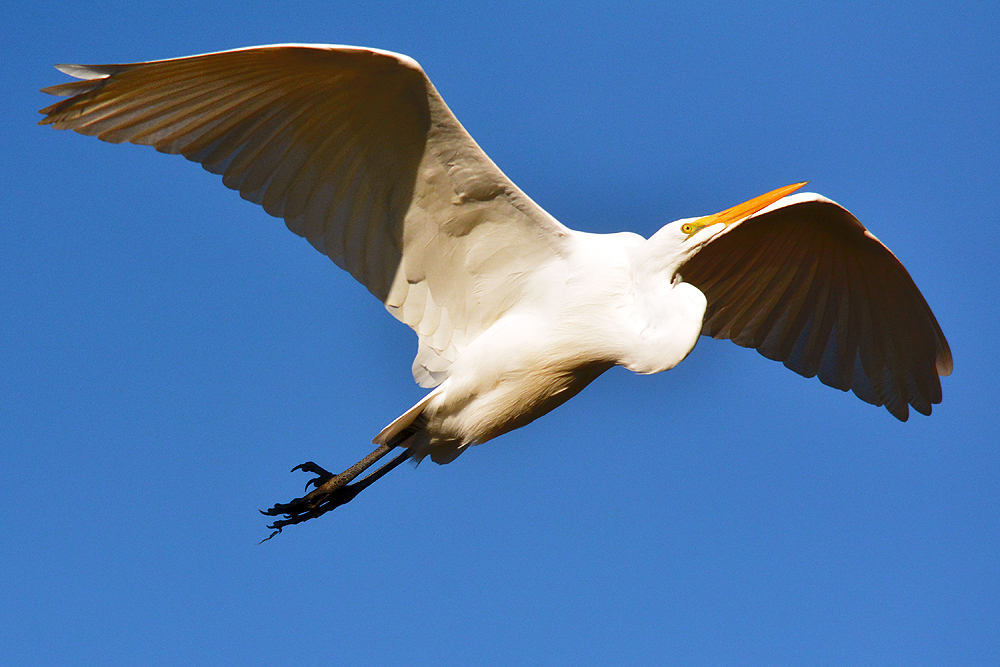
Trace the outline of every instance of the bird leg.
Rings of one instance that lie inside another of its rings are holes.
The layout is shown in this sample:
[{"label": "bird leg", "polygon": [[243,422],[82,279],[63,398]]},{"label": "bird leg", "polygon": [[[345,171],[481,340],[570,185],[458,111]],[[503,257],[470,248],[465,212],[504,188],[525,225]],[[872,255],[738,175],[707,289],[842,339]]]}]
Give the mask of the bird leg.
[{"label": "bird leg", "polygon": [[379,446],[370,454],[340,474],[334,475],[311,461],[298,465],[292,471],[301,470],[318,476],[306,483],[306,490],[311,486],[316,487],[304,496],[283,504],[277,504],[262,513],[269,516],[286,516],[267,526],[274,531],[264,541],[281,532],[283,527],[315,518],[350,501],[366,488],[410,457],[410,450],[406,449],[391,460],[358,482],[350,483],[395,447],[396,443],[388,443]]}]

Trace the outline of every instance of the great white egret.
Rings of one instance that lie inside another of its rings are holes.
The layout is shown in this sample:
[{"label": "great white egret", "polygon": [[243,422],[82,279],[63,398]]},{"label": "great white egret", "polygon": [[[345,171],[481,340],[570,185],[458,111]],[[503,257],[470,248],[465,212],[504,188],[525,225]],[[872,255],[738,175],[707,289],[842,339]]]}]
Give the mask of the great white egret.
[{"label": "great white egret", "polygon": [[[587,234],[564,227],[509,181],[462,127],[416,61],[400,54],[358,47],[290,44],[247,48],[181,58],[129,64],[57,66],[78,80],[42,90],[69,98],[43,109],[43,123],[116,142],[151,145],[161,152],[180,154],[223,177],[223,183],[275,216],[356,278],[419,337],[412,372],[417,383],[433,390],[374,437],[375,451],[337,476],[310,462],[297,467],[316,475],[311,493],[268,510],[275,532],[343,505],[386,472],[409,458],[449,462],[469,447],[526,424],[559,406],[616,363],[641,374],[670,370],[690,353],[700,335],[728,338],[802,374],[886,408],[896,419],[907,420],[909,406],[926,415],[941,398],[940,377],[952,371],[952,354],[934,315],[900,261],[843,207],[817,194],[793,194],[803,183],[782,188],[720,213],[670,222],[647,240],[633,233]],[[353,481],[395,447],[403,451],[364,479]]]}]

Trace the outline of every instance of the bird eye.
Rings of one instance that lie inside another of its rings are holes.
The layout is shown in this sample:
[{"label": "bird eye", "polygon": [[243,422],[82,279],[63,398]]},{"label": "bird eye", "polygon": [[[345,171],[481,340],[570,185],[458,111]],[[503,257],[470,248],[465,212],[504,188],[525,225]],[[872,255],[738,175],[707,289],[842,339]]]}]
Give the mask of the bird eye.
[{"label": "bird eye", "polygon": [[680,231],[685,234],[690,234],[694,232],[694,225],[691,223],[685,223],[680,226]]}]

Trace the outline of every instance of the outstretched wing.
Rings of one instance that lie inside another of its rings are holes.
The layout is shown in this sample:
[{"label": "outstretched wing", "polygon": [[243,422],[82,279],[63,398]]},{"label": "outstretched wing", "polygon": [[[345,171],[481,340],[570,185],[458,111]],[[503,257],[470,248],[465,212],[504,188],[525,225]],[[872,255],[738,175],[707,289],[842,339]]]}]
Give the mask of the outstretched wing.
[{"label": "outstretched wing", "polygon": [[419,346],[413,368],[416,381],[426,388],[442,382],[459,351],[518,300],[524,280],[533,268],[560,255],[568,231],[510,182],[461,126],[415,60],[391,52],[344,46],[276,45],[134,64],[57,67],[80,81],[45,88],[44,92],[69,98],[43,109],[43,124],[95,136],[106,141],[151,145],[161,152],[179,154],[224,177],[223,183],[274,215],[366,286],[395,316],[418,332]]},{"label": "outstretched wing", "polygon": [[851,390],[864,401],[886,407],[896,418],[906,421],[909,405],[926,416],[941,399],[940,377],[952,371],[952,354],[938,323],[919,290],[899,260],[848,211],[820,195],[805,193],[784,198],[764,211],[731,226],[712,239],[680,269],[683,280],[700,288],[708,302],[702,333],[717,338],[727,338],[744,347],[750,347],[806,377],[818,376],[823,383],[844,391]]}]

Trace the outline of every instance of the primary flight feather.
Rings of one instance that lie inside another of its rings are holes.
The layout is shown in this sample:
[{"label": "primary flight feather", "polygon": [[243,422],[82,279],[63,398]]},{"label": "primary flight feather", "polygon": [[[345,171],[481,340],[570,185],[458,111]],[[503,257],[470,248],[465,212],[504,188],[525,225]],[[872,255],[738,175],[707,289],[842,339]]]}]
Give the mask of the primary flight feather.
[{"label": "primary flight feather", "polygon": [[[563,226],[514,185],[483,152],[450,111],[419,65],[408,57],[384,51],[346,46],[275,45],[133,64],[57,67],[80,80],[43,89],[68,98],[43,109],[43,123],[110,141],[151,145],[161,152],[178,153],[223,177],[223,183],[275,216],[354,276],[419,337],[412,375],[430,393],[375,437],[376,451],[343,473],[334,476],[311,462],[300,467],[317,475],[312,493],[268,510],[276,529],[314,517],[344,503],[408,457],[448,462],[467,448],[525,424],[562,404],[615,363],[644,374],[668,370],[685,358],[701,334],[733,340],[789,367],[907,419],[909,406],[926,415],[942,399],[939,376],[951,373],[951,353],[935,317],[900,261],[845,209],[818,194],[791,194],[803,184],[784,187],[716,215],[671,222],[647,240],[635,234],[588,235]],[[351,481],[397,446],[402,453],[361,481]]]}]

